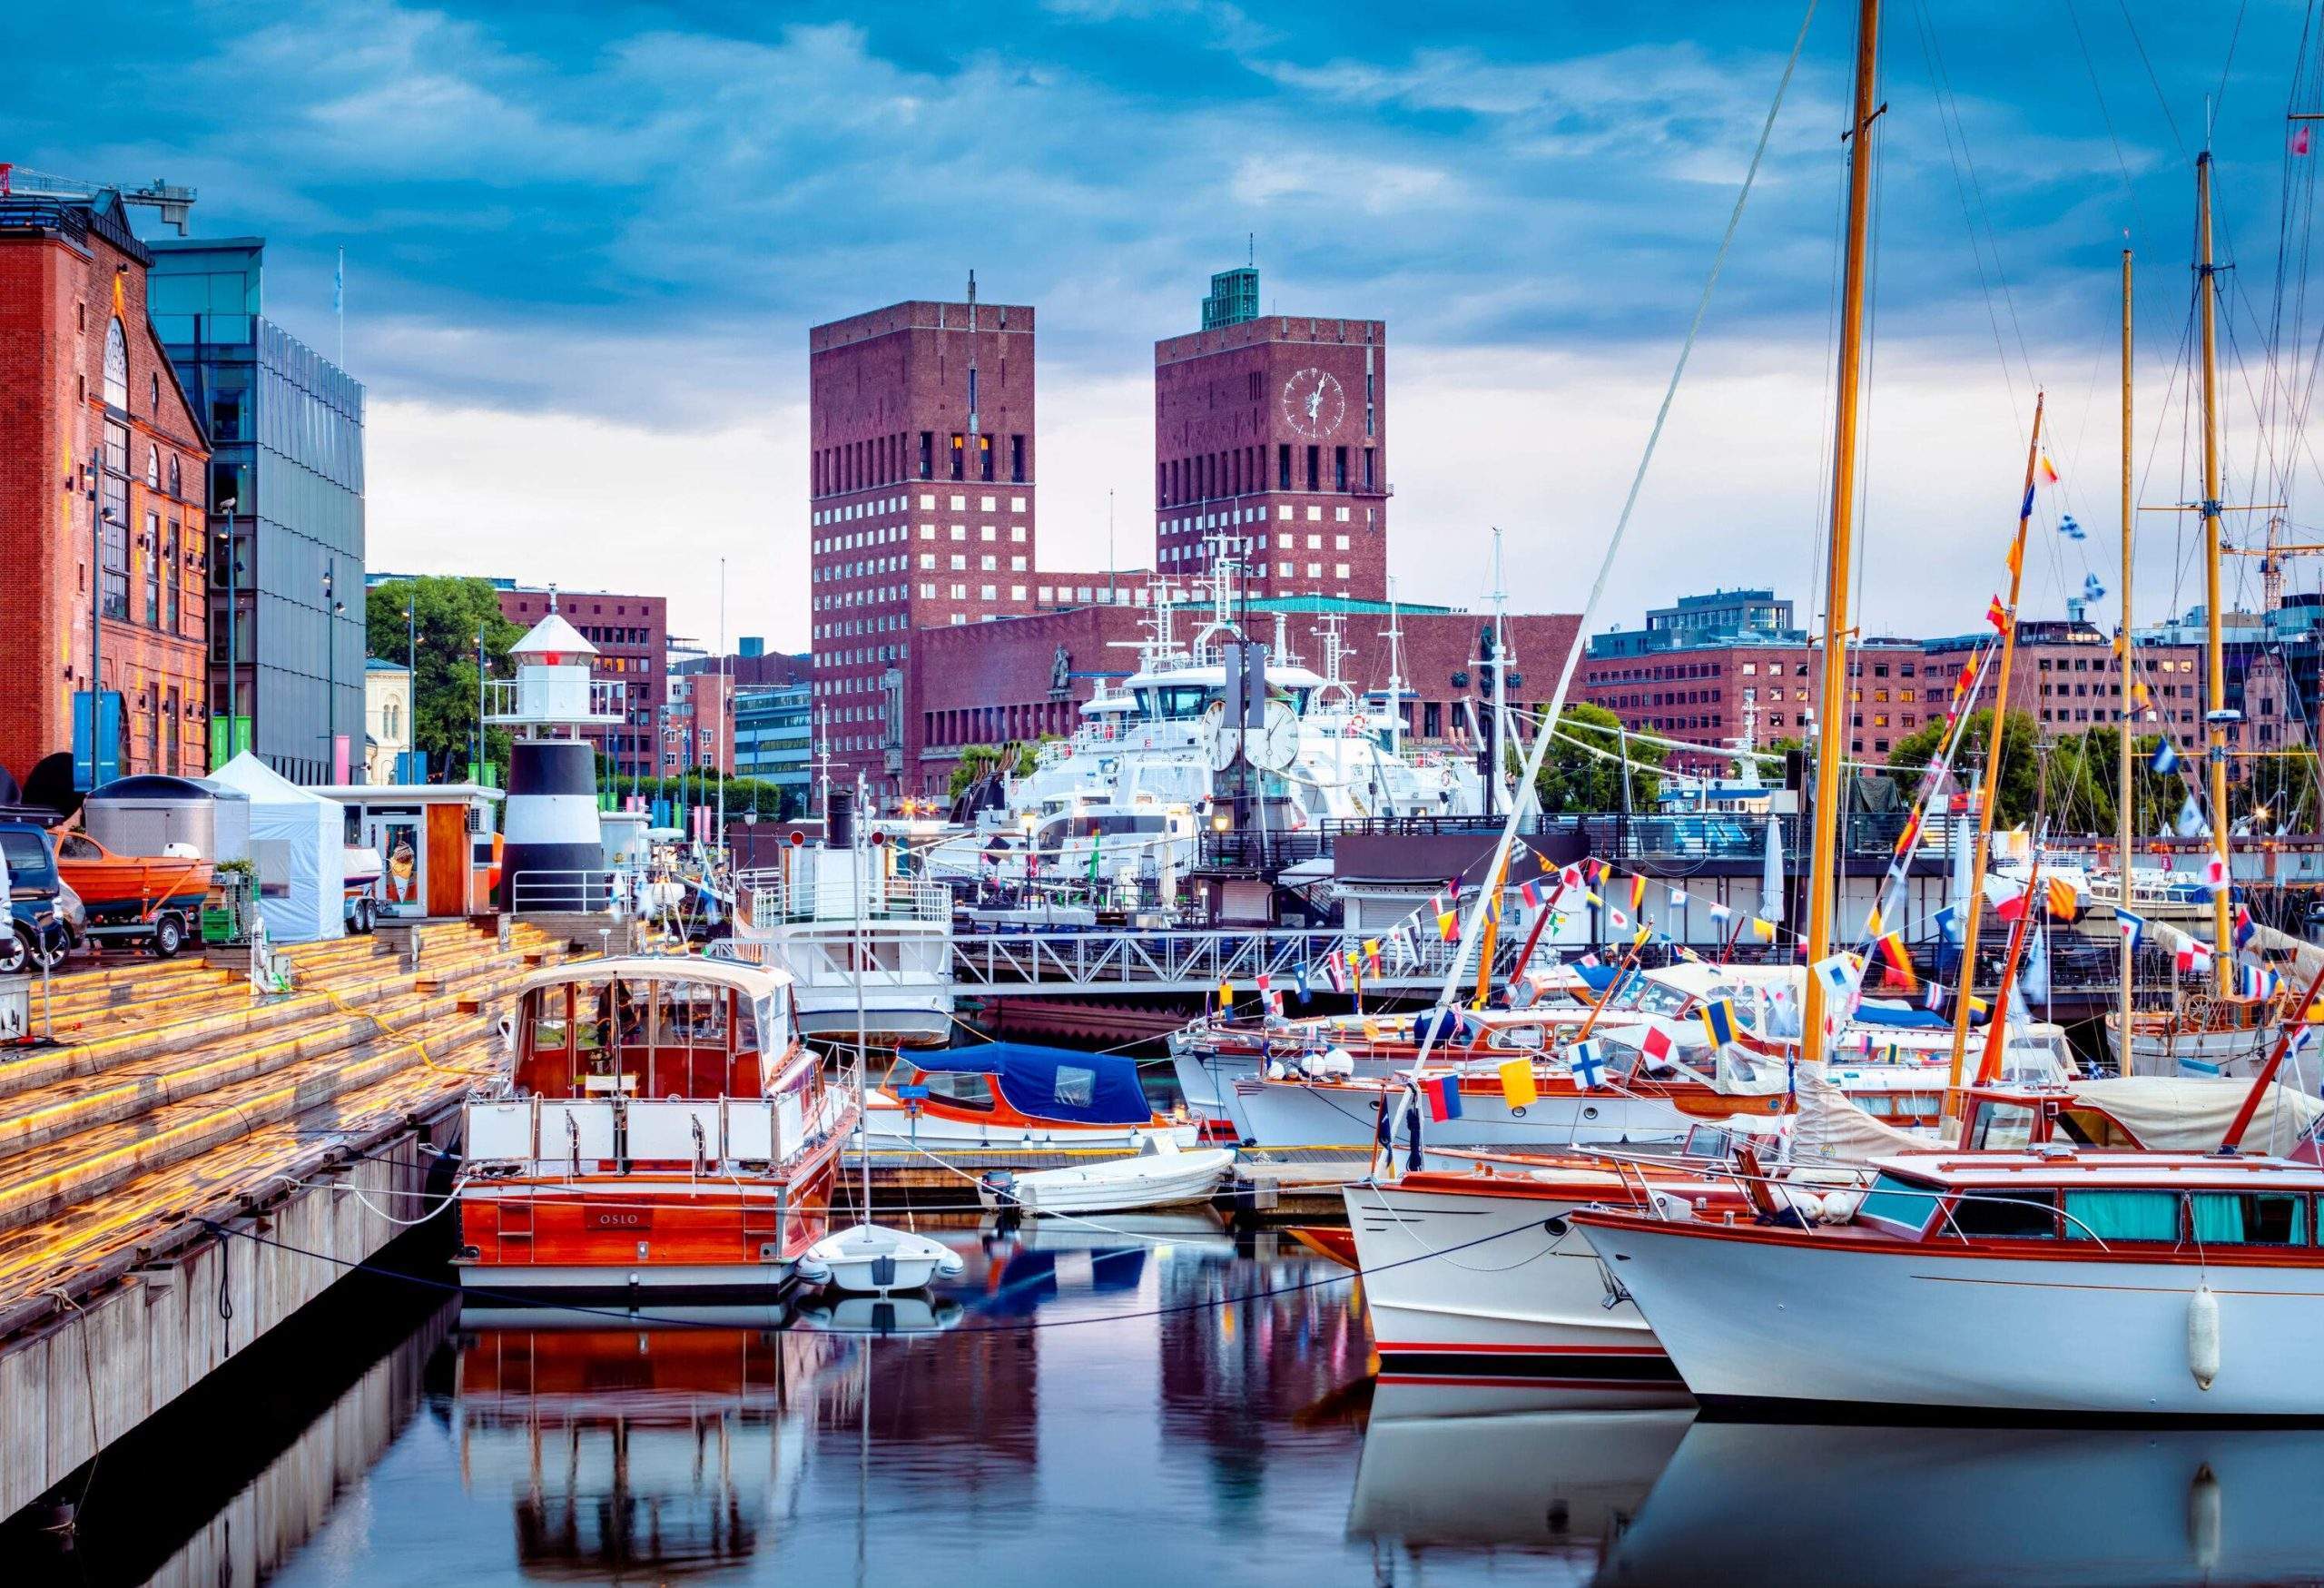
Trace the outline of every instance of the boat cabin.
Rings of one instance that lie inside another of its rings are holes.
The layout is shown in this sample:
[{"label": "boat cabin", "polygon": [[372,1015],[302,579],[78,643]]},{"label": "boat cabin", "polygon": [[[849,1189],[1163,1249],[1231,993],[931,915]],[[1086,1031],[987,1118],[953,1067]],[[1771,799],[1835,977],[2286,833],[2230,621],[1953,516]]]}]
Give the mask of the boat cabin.
[{"label": "boat cabin", "polygon": [[1876,1178],[1854,1211],[1855,1226],[1873,1236],[1930,1242],[2051,1241],[2113,1249],[2126,1243],[2184,1253],[2187,1259],[2235,1260],[2239,1248],[2272,1248],[2274,1254],[2316,1245],[2315,1201],[2324,1179],[2316,1167],[2262,1158],[2221,1158],[2211,1154],[2081,1151],[2055,1143],[2032,1153],[1918,1153],[1871,1160]]},{"label": "boat cabin", "polygon": [[513,1084],[518,1095],[551,1099],[609,1096],[674,1100],[760,1096],[794,1050],[789,978],[778,972],[736,962],[684,956],[640,956],[588,962],[534,973],[519,988]]},{"label": "boat cabin", "polygon": [[734,1169],[779,1163],[828,1133],[848,1103],[844,1086],[825,1084],[816,1055],[796,1038],[790,977],[778,970],[692,956],[639,956],[585,961],[535,972],[517,986],[508,1093],[467,1105],[468,1159],[488,1173],[625,1173],[635,1164],[669,1163]]}]

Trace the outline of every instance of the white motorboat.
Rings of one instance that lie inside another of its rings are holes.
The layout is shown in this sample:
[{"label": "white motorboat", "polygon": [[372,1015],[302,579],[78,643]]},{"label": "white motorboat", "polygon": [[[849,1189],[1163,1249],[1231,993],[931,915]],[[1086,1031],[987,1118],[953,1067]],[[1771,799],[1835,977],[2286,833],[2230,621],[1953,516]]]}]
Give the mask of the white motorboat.
[{"label": "white motorboat", "polygon": [[1807,1228],[1591,1210],[1571,1216],[1662,1342],[1690,1391],[1708,1403],[1797,1409],[1824,1403],[1867,1406],[1901,1415],[2009,1414],[2119,1417],[2283,1418],[2324,1416],[2324,1386],[2296,1368],[2324,1332],[2324,1252],[2314,1245],[2313,1211],[2324,1174],[2315,1163],[2234,1155],[2087,1150],[2053,1140],[2030,1152],[1934,1150],[1874,1159],[1877,1179],[1842,1219]]},{"label": "white motorboat", "polygon": [[800,1279],[856,1295],[884,1295],[923,1289],[937,1277],[958,1277],[965,1269],[965,1260],[957,1250],[930,1237],[868,1222],[828,1236],[808,1248],[796,1268]]},{"label": "white motorboat", "polygon": [[1125,1057],[1029,1044],[992,1042],[902,1058],[889,1084],[869,1090],[865,1113],[872,1149],[922,1149],[939,1156],[959,1149],[1100,1150],[1136,1151],[1151,1137],[1166,1136],[1181,1148],[1196,1146],[1201,1126],[1155,1113],[1141,1088],[1137,1064]]},{"label": "white motorboat", "polygon": [[1148,1137],[1139,1156],[1023,1173],[989,1174],[980,1185],[980,1198],[988,1208],[1016,1208],[1034,1214],[1083,1214],[1156,1208],[1207,1201],[1231,1167],[1234,1153],[1221,1148],[1182,1152],[1169,1134]]}]

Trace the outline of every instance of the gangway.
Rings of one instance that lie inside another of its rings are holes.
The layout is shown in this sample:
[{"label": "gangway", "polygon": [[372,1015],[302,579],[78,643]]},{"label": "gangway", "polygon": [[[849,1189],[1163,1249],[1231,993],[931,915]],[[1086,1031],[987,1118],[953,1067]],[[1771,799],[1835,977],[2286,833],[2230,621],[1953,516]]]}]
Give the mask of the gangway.
[{"label": "gangway", "polygon": [[[1304,969],[1310,991],[1329,991],[1332,984],[1324,965],[1332,955],[1358,952],[1379,935],[1344,930],[1319,931],[1256,928],[1189,931],[1108,930],[957,934],[953,943],[953,982],[957,995],[1056,997],[1087,993],[1213,991],[1224,981],[1246,993],[1263,973],[1276,991],[1294,992]],[[1456,948],[1443,942],[1428,942],[1402,956],[1383,942],[1380,973],[1363,976],[1367,991],[1410,992],[1439,990]],[[1503,940],[1496,951],[1495,981],[1504,980],[1522,943]],[[1464,980],[1473,981],[1476,956],[1473,948],[1462,954]]]}]

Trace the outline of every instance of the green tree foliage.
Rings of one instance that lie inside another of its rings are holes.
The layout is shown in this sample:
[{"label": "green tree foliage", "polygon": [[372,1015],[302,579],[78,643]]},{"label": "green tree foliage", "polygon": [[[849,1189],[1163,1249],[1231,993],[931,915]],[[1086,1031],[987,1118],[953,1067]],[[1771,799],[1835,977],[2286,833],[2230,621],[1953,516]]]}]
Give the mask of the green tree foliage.
[{"label": "green tree foliage", "polygon": [[[418,635],[413,718],[415,747],[425,755],[432,776],[464,775],[478,718],[477,635],[481,631],[492,676],[506,680],[512,676],[507,654],[525,632],[502,614],[492,585],[479,578],[423,577],[384,583],[369,589],[365,610],[369,656],[403,664],[409,654],[407,609],[415,611]],[[508,758],[508,735],[494,729],[487,735],[487,758],[505,767]]]},{"label": "green tree foliage", "polygon": [[2265,753],[2245,760],[2240,768],[2242,780],[2230,787],[2230,819],[2240,821],[2248,818],[2255,830],[2272,833],[2280,828],[2291,833],[2309,833],[2316,830],[2319,767],[2316,756],[2304,749]]},{"label": "green tree foliage", "polygon": [[[1544,813],[1590,814],[1622,810],[1624,737],[1616,714],[1592,704],[1576,703],[1567,705],[1558,720],[1556,734],[1545,753],[1536,784],[1540,803]],[[1659,797],[1662,782],[1657,771],[1667,756],[1663,746],[1632,738],[1627,744],[1631,808],[1646,809]]]},{"label": "green tree foliage", "polygon": [[956,799],[1001,762],[1004,755],[1014,753],[1009,773],[1018,778],[1030,774],[1036,764],[1039,745],[1056,740],[1059,735],[1043,735],[1038,740],[1016,742],[1010,745],[974,745],[964,746],[948,782],[948,796]]},{"label": "green tree foliage", "polygon": [[[2010,712],[2004,723],[1995,821],[2004,827],[2020,824],[2030,819],[2041,794],[2039,734],[2034,719],[2024,712]],[[1941,718],[1896,742],[1886,768],[1907,801],[1916,799],[1928,766],[1940,752],[1945,732]],[[1992,732],[1991,710],[1972,712],[1954,767],[1954,788],[1965,787],[1970,772],[1984,764]]]},{"label": "green tree foliage", "polygon": [[[2116,831],[2119,807],[2119,728],[2108,724],[2057,742],[2044,756],[2050,787],[2086,804],[2062,804],[2056,792],[2051,797],[2056,824],[2064,830],[2083,830],[2104,836]],[[2132,743],[2132,833],[2141,841],[2173,823],[2188,794],[2181,772],[2155,773],[2151,766],[2161,740],[2159,735],[2133,735]]]}]

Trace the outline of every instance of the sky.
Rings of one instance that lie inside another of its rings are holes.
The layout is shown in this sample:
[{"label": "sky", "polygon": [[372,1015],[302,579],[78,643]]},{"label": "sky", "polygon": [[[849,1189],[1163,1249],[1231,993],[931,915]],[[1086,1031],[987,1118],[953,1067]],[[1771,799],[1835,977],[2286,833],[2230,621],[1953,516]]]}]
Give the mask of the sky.
[{"label": "sky", "polygon": [[[1152,342],[1196,328],[1209,273],[1256,258],[1266,311],[1387,321],[1391,572],[1405,599],[1476,604],[1492,587],[1489,529],[1501,528],[1514,610],[1578,611],[1614,527],[1807,3],[1240,6],[1214,0],[1085,0],[937,5],[222,4],[91,4],[15,25],[28,61],[0,110],[0,161],[82,179],[196,186],[195,235],[266,237],[268,314],[329,356],[340,347],[331,276],[345,249],[344,362],[369,387],[369,565],[668,594],[674,630],[714,641],[723,632],[803,649],[807,636],[805,342],[810,325],[892,301],[961,292],[1039,310],[1040,561],[1051,568],[1106,565],[1152,560]],[[2212,116],[2228,349],[2222,359],[2230,500],[2289,500],[2324,481],[2296,421],[2315,355],[2267,351],[2316,341],[2297,289],[2314,176],[2288,145],[2286,111],[2319,109],[2315,18],[2297,0],[1891,0],[1884,26],[1857,620],[1871,633],[1971,630],[2001,578],[2037,387],[2063,484],[2045,498],[2024,610],[2053,616],[2097,573],[2116,612],[2120,250],[2139,254],[2139,500],[2162,506],[2195,496],[2188,391],[2193,155]],[[1829,474],[1831,351],[1855,6],[1820,4],[1594,626],[1714,585],[1767,584],[1817,610]],[[2141,515],[2136,616],[2147,622],[2201,599],[2187,514]],[[2230,590],[2256,589],[2256,564],[2230,563]]]}]

